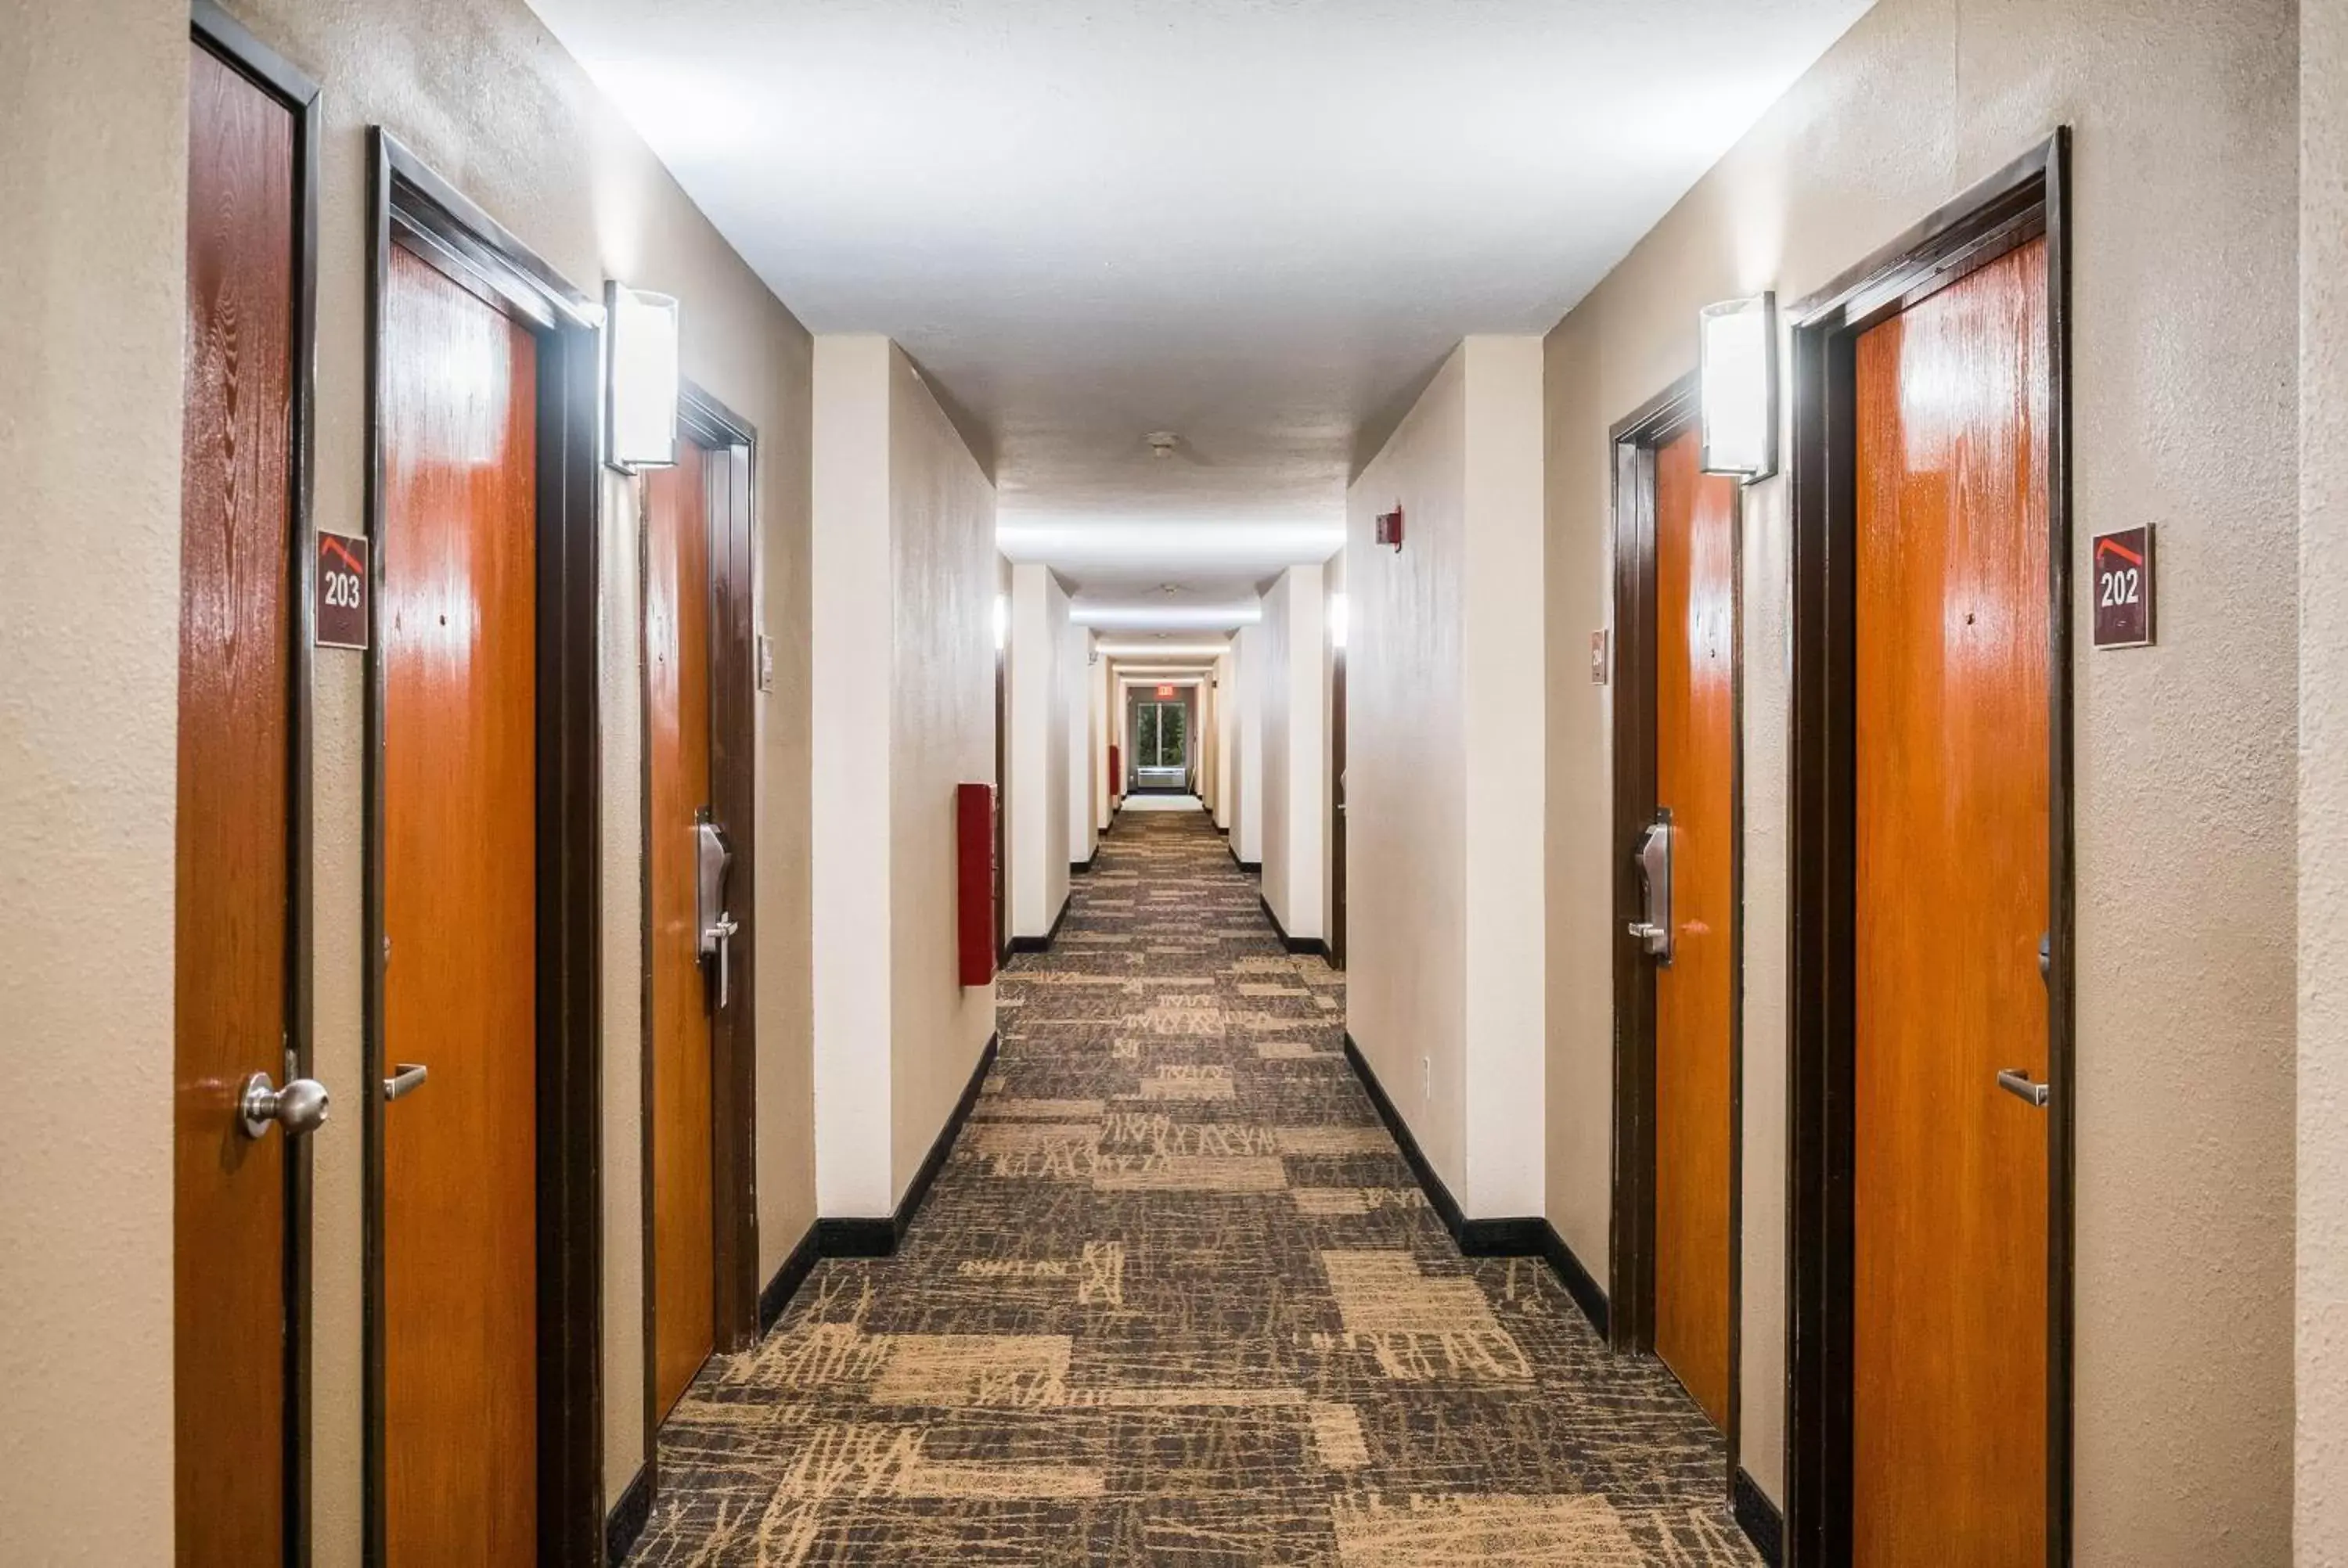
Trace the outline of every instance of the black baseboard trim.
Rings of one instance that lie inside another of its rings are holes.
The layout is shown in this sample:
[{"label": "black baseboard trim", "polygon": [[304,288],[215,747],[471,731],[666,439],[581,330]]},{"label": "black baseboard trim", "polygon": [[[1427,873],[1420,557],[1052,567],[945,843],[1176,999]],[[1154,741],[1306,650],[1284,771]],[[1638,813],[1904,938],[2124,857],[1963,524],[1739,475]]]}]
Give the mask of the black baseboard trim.
[{"label": "black baseboard trim", "polygon": [[825,1258],[880,1258],[892,1256],[900,1240],[893,1217],[870,1218],[819,1218],[816,1226],[819,1256]]},{"label": "black baseboard trim", "polygon": [[1539,1216],[1516,1216],[1485,1219],[1463,1219],[1458,1237],[1462,1253],[1470,1257],[1513,1256],[1546,1256],[1547,1221]]},{"label": "black baseboard trim", "polygon": [[1091,856],[1080,861],[1075,860],[1070,861],[1071,875],[1088,874],[1094,870],[1097,860],[1098,851],[1097,845]]},{"label": "black baseboard trim", "polygon": [[1781,1512],[1741,1466],[1736,1468],[1732,1480],[1732,1507],[1735,1519],[1768,1568],[1781,1568],[1784,1563],[1783,1520]]},{"label": "black baseboard trim", "polygon": [[[1062,905],[1049,930],[1041,937],[1017,936],[1012,938],[1009,951],[1014,954],[1047,952],[1054,944],[1072,908],[1072,895],[1064,897]],[[1080,868],[1089,869],[1089,865]]]},{"label": "black baseboard trim", "polygon": [[1602,1340],[1607,1337],[1609,1312],[1605,1295],[1547,1219],[1537,1215],[1469,1220],[1421,1148],[1349,1031],[1344,1038],[1344,1051],[1348,1061],[1437,1213],[1465,1256],[1537,1256],[1545,1259]]},{"label": "black baseboard trim", "polygon": [[1259,902],[1264,915],[1287,951],[1292,954],[1328,957],[1329,951],[1326,941],[1316,938],[1296,938],[1288,933],[1266,897],[1260,894]]},{"label": "black baseboard trim", "polygon": [[613,1564],[621,1563],[637,1541],[649,1520],[653,1501],[652,1468],[649,1464],[640,1466],[608,1513],[605,1525],[605,1563]]},{"label": "black baseboard trim", "polygon": [[1342,1039],[1344,1054],[1441,1221],[1466,1252],[1462,1235],[1467,1222],[1457,1203],[1424,1153],[1348,1030]]},{"label": "black baseboard trim", "polygon": [[960,1098],[892,1214],[887,1217],[819,1218],[815,1228],[818,1255],[829,1258],[886,1258],[895,1255],[977,1101],[986,1077],[1000,1052],[1000,1031],[991,1035]]},{"label": "black baseboard trim", "polygon": [[977,1102],[986,1078],[999,1054],[1001,1037],[999,1031],[991,1034],[956,1104],[914,1175],[891,1220],[897,1240],[901,1241]]},{"label": "black baseboard trim", "polygon": [[821,1255],[819,1224],[812,1224],[760,1293],[758,1304],[758,1322],[761,1337],[772,1329]]},{"label": "black baseboard trim", "polygon": [[1541,1223],[1540,1253],[1601,1340],[1611,1341],[1609,1297],[1551,1224],[1545,1219]]}]

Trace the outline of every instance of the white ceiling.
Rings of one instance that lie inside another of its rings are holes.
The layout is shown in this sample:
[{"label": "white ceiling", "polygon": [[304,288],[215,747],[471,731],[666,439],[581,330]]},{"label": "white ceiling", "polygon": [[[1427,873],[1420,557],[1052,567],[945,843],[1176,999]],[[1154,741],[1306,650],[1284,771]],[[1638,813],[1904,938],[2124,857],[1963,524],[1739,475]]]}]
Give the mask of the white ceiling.
[{"label": "white ceiling", "polygon": [[[1263,576],[1335,548],[1355,453],[1465,333],[1546,331],[1872,0],[530,0],[733,242],[812,331],[881,331],[901,341],[992,452],[1007,554],[1053,563],[1096,605],[1151,604],[1172,581],[1198,606],[1245,600]],[[1182,437],[1173,456],[1154,459],[1143,437],[1162,429]],[[1147,524],[1146,548],[1116,548],[1116,529]]]}]

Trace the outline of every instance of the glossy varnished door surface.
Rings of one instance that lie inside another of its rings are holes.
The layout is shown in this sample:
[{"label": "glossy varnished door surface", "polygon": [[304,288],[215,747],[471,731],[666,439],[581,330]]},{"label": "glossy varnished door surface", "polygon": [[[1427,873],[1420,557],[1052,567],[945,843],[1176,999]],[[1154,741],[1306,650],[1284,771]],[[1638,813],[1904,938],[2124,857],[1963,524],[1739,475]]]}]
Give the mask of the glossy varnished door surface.
[{"label": "glossy varnished door surface", "polygon": [[1734,734],[1735,481],[1699,471],[1699,436],[1692,430],[1655,451],[1656,800],[1672,814],[1672,964],[1655,971],[1654,1348],[1715,1424],[1725,1425],[1728,1400],[1731,1062]]},{"label": "glossy varnished door surface", "polygon": [[1998,1070],[2020,1067],[2043,1082],[2048,1069],[2047,1001],[2036,954],[2049,918],[2049,691],[2046,269],[2043,240],[2012,252],[1865,333],[1857,344],[1854,1493],[1855,1561],[1866,1566],[1935,1563],[2014,1567],[2043,1563],[2046,1465],[2048,1114],[1996,1088]]},{"label": "glossy varnished door surface", "polygon": [[383,997],[385,1066],[420,1061],[430,1072],[424,1086],[384,1109],[383,1196],[385,1511],[388,1561],[397,1568],[536,1562],[535,627],[535,343],[521,327],[405,249],[392,249],[384,295],[382,573],[378,606],[383,675],[383,919],[388,946]]},{"label": "glossy varnished door surface", "polygon": [[653,1191],[656,1412],[664,1418],[715,1347],[712,1000],[698,958],[696,818],[712,802],[708,453],[681,436],[676,466],[647,474],[645,632],[652,1013]]},{"label": "glossy varnished door surface", "polygon": [[235,1108],[239,1087],[251,1073],[286,1078],[290,752],[294,124],[291,113],[200,46],[191,49],[175,905],[175,1435],[178,1562],[235,1568],[280,1562],[284,1524],[285,1133],[245,1137]]}]

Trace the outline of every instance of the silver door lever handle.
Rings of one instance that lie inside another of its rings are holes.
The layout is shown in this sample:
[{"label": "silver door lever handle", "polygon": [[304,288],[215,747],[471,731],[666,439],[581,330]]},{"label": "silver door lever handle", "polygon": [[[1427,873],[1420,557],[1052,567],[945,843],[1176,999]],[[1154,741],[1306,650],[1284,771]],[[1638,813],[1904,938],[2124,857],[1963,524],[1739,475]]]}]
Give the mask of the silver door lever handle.
[{"label": "silver door lever handle", "polygon": [[1643,831],[1634,856],[1641,886],[1640,919],[1628,923],[1627,932],[1641,942],[1643,950],[1657,959],[1659,968],[1669,968],[1673,960],[1673,896],[1672,858],[1673,834],[1669,808],[1659,808],[1656,820]]},{"label": "silver door lever handle", "polygon": [[721,1010],[727,1006],[730,997],[730,944],[740,929],[738,921],[726,913],[704,932],[703,950],[705,955],[714,955],[716,966],[716,1007]]},{"label": "silver door lever handle", "polygon": [[394,1075],[384,1080],[384,1098],[386,1102],[396,1101],[421,1087],[427,1081],[428,1071],[427,1064],[417,1063],[400,1063],[396,1065]]},{"label": "silver door lever handle", "polygon": [[2032,1081],[2026,1070],[2012,1069],[1998,1071],[1995,1080],[1999,1087],[2017,1096],[2034,1107],[2044,1107],[2051,1100],[2051,1085]]}]

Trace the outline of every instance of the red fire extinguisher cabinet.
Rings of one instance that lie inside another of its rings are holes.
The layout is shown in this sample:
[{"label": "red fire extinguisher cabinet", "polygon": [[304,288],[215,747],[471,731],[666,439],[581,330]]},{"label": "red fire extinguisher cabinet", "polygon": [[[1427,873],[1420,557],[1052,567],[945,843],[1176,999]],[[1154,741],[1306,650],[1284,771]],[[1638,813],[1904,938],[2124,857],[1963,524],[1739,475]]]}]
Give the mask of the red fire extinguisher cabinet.
[{"label": "red fire extinguisher cabinet", "polygon": [[958,881],[958,940],[960,981],[964,988],[987,985],[995,978],[996,950],[994,790],[991,784],[965,783],[956,786]]}]

